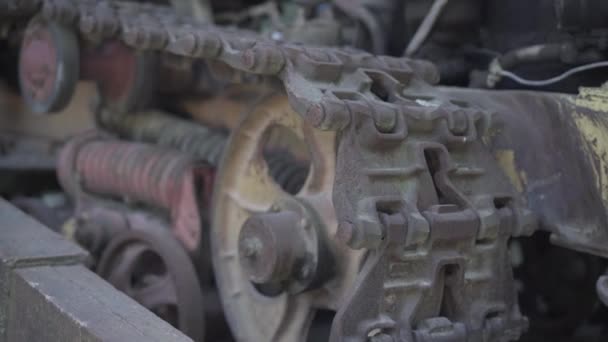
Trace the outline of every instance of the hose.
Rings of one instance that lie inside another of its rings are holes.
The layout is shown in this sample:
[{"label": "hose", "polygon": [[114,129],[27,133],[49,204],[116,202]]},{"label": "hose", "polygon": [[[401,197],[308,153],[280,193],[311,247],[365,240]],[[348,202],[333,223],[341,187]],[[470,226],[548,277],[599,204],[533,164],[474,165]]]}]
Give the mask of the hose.
[{"label": "hose", "polygon": [[542,87],[551,85],[562,81],[575,74],[595,69],[600,68],[608,67],[608,61],[601,61],[603,62],[598,62],[584,65],[570,69],[567,71],[557,76],[548,79],[542,80],[531,80],[523,78],[515,74],[515,73],[504,70],[498,71],[498,74],[522,85],[532,87]]}]

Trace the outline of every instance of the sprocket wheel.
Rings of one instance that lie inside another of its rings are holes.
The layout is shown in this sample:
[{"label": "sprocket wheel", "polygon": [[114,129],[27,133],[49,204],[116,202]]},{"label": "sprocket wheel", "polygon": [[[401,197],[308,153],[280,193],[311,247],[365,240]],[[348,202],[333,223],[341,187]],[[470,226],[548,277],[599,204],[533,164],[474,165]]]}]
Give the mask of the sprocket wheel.
[{"label": "sprocket wheel", "polygon": [[[336,142],[335,132],[324,132],[314,129],[303,121],[290,107],[287,98],[283,93],[266,97],[244,118],[232,133],[217,175],[214,197],[211,238],[213,263],[223,305],[234,335],[238,341],[305,341],[316,309],[336,310],[345,288],[351,284],[359,266],[361,253],[353,251],[334,241],[337,224],[331,200],[335,170]],[[304,183],[297,192],[281,186],[271,171],[271,163],[264,155],[278,143],[283,151],[287,150],[298,159],[307,161],[309,171]],[[305,257],[298,260],[297,251],[304,243],[306,239]],[[271,228],[273,222],[280,222]]]}]

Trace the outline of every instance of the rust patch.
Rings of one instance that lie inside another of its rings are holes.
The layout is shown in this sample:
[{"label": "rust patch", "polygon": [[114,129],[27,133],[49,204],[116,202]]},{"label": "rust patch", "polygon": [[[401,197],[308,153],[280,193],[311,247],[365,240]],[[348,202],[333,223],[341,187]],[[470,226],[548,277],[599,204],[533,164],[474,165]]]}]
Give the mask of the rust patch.
[{"label": "rust patch", "polygon": [[594,176],[595,185],[600,191],[602,200],[606,206],[608,202],[608,114],[602,113],[575,113],[574,117],[574,121],[581,137],[585,143],[582,147],[586,156],[590,162]]},{"label": "rust patch", "polygon": [[579,96],[575,100],[575,105],[595,111],[600,111],[608,114],[608,82],[599,88],[595,88],[581,87]]},{"label": "rust patch", "polygon": [[[608,95],[608,82],[601,87],[597,88],[590,88],[584,87],[580,88],[580,94],[573,101],[579,108],[578,112],[573,113],[574,122],[581,138],[585,143],[582,147],[586,157],[590,162],[596,188],[599,189],[604,206],[608,205]],[[571,102],[573,98],[569,98]]]},{"label": "rust patch", "polygon": [[512,150],[497,150],[495,153],[496,158],[501,168],[507,176],[512,184],[516,188],[519,193],[523,192],[527,181],[527,177],[525,171],[518,171],[516,164],[515,157],[515,152]]}]

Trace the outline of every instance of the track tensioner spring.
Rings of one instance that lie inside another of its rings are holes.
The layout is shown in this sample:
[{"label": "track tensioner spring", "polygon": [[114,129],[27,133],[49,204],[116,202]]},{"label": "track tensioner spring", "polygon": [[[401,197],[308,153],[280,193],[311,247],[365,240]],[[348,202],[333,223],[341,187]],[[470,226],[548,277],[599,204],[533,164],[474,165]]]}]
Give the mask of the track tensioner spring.
[{"label": "track tensioner spring", "polygon": [[94,134],[75,137],[61,151],[58,171],[60,180],[65,190],[77,197],[83,194],[99,195],[147,205],[153,208],[164,209],[168,211],[173,232],[190,251],[199,245],[201,234],[201,217],[199,208],[210,192],[212,172],[210,166],[184,153],[143,144],[114,141]]},{"label": "track tensioner spring", "polygon": [[309,165],[302,161],[296,159],[289,151],[281,149],[275,150],[270,150],[264,151],[264,158],[268,166],[269,172],[271,176],[284,190],[290,194],[296,194],[301,189],[305,182],[309,172]]},{"label": "track tensioner spring", "polygon": [[152,143],[161,146],[175,149],[192,155],[198,159],[204,160],[214,166],[218,165],[228,137],[223,132],[216,130],[157,111],[142,112],[132,114],[122,113],[101,108],[97,113],[97,119],[101,127],[126,139],[142,142]]}]

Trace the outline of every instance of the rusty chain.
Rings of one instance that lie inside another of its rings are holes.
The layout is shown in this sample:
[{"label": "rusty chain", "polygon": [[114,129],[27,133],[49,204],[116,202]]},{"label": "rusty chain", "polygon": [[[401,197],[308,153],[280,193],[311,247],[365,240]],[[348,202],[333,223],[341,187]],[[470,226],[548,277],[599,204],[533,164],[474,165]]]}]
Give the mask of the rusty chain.
[{"label": "rusty chain", "polygon": [[415,75],[433,84],[438,81],[438,72],[431,63],[420,61],[384,56],[375,56],[365,52],[343,48],[308,47],[279,43],[265,39],[247,31],[217,27],[198,23],[191,18],[178,16],[168,7],[118,1],[32,0],[28,1],[9,1],[0,11],[0,16],[9,18],[13,15],[28,13],[31,17],[38,12],[48,20],[61,23],[78,30],[83,38],[94,41],[118,39],[132,48],[153,52],[164,52],[185,57],[205,59],[223,63],[235,69],[249,73],[279,77],[283,82],[293,108],[316,127],[327,129],[344,127],[349,121],[348,114],[344,114],[344,100],[349,100],[349,92],[357,91],[359,87],[370,83],[377,73],[388,72],[402,82]]},{"label": "rusty chain", "polygon": [[[352,289],[333,322],[332,341],[481,341],[509,341],[518,339],[527,326],[527,321],[519,312],[507,248],[509,237],[532,233],[535,228],[535,217],[523,205],[483,143],[482,138],[491,123],[491,114],[470,104],[450,102],[437,90],[418,80],[412,80],[408,85],[398,84],[386,90],[384,99],[395,111],[395,123],[391,130],[383,130],[374,119],[352,104],[349,110],[359,113],[343,133],[337,156],[337,176],[333,201],[340,221],[339,236],[353,248],[369,248],[370,253],[359,275],[358,286]],[[361,98],[374,98],[372,89],[358,94]]]},{"label": "rusty chain", "polygon": [[340,131],[333,199],[340,225],[339,237],[353,248],[370,250],[355,284],[334,320],[331,341],[507,341],[517,339],[527,326],[527,320],[519,313],[507,248],[509,237],[530,233],[535,229],[534,217],[524,206],[484,146],[482,137],[491,123],[490,113],[466,103],[450,102],[429,85],[438,82],[438,71],[428,62],[374,55],[349,49],[306,47],[265,40],[251,33],[200,24],[190,19],[177,17],[169,8],[111,1],[32,0],[3,2],[0,11],[2,17],[39,15],[78,30],[81,36],[89,40],[118,39],[133,48],[219,62],[244,72],[278,77],[282,81],[293,109],[317,129]]}]

